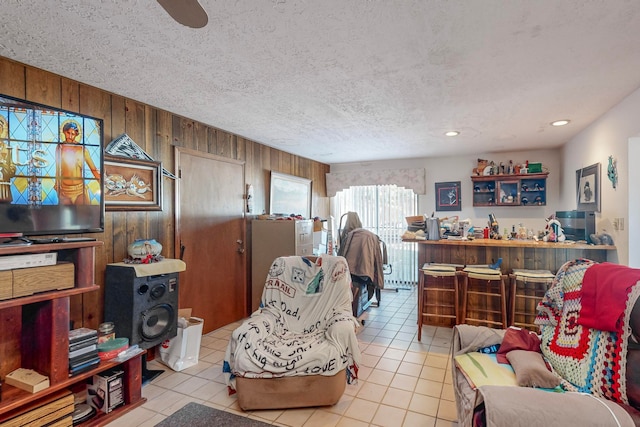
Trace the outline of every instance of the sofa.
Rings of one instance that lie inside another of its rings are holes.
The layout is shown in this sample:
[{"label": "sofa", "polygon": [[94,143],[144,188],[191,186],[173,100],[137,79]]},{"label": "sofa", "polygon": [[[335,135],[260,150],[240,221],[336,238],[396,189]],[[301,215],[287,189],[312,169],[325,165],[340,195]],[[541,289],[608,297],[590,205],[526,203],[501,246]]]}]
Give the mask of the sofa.
[{"label": "sofa", "polygon": [[564,263],[538,306],[536,323],[540,328],[539,334],[517,328],[500,329],[462,324],[454,327],[451,366],[459,426],[484,426],[505,427],[539,425],[640,426],[640,301],[640,270],[609,263],[597,263],[583,258]]}]

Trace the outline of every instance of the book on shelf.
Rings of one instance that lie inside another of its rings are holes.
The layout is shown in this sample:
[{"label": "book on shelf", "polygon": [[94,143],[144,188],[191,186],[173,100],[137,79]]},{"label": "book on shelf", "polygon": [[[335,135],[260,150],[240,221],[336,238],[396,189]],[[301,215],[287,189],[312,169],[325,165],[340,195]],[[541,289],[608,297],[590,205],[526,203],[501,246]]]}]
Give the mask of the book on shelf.
[{"label": "book on shelf", "polygon": [[98,357],[95,359],[91,359],[85,362],[74,367],[69,369],[69,376],[75,375],[86,371],[92,369],[97,366],[98,366],[100,362],[100,358]]},{"label": "book on shelf", "polygon": [[71,368],[78,364],[86,362],[88,360],[95,358],[99,358],[99,355],[97,349],[96,350],[79,356],[74,357],[69,359],[69,367]]},{"label": "book on shelf", "polygon": [[70,359],[95,351],[97,351],[97,344],[92,344],[92,345],[81,348],[72,352],[69,352],[69,359]]},{"label": "book on shelf", "polygon": [[74,344],[78,342],[86,340],[93,337],[97,338],[97,330],[86,328],[80,328],[74,329],[69,331],[69,345]]},{"label": "book on shelf", "polygon": [[92,345],[97,344],[97,337],[92,337],[85,340],[79,341],[75,343],[69,345],[69,352],[77,351],[78,350]]}]

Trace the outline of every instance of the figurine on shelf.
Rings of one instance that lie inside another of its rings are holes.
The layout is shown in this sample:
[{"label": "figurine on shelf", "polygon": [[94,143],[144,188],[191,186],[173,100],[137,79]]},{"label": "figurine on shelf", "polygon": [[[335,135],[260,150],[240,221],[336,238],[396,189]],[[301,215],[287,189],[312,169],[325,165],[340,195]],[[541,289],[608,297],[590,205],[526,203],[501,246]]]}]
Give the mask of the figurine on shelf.
[{"label": "figurine on shelf", "polygon": [[485,169],[488,165],[488,160],[478,158],[477,160],[477,164],[476,168],[473,169],[473,173],[478,176],[482,176],[484,174],[485,170]]},{"label": "figurine on shelf", "polygon": [[547,223],[545,230],[545,234],[543,238],[543,242],[561,242],[565,241],[566,237],[561,226],[561,223],[556,219],[555,215],[552,215],[546,219]]},{"label": "figurine on shelf", "polygon": [[507,201],[507,196],[505,191],[501,189],[500,192],[500,202],[502,203],[506,203]]},{"label": "figurine on shelf", "polygon": [[498,173],[498,165],[497,165],[492,161],[491,161],[489,166],[491,167],[489,176],[490,175],[497,175]]}]

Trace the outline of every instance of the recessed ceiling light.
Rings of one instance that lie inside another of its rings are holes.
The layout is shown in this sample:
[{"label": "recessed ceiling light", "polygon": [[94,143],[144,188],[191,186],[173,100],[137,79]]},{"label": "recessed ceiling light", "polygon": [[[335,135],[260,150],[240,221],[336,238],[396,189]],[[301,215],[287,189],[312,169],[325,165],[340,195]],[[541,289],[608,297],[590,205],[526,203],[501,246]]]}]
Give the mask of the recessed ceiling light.
[{"label": "recessed ceiling light", "polygon": [[551,123],[552,126],[563,126],[568,124],[571,122],[568,120],[564,119],[562,120],[558,120]]},{"label": "recessed ceiling light", "polygon": [[456,136],[457,136],[461,133],[458,131],[449,131],[445,133],[445,136],[453,137]]}]

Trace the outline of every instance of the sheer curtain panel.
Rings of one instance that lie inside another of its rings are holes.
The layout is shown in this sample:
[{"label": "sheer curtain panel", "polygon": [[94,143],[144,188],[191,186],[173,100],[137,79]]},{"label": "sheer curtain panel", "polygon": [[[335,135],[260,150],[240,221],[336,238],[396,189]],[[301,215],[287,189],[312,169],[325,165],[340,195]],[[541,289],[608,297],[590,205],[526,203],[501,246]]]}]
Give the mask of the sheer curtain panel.
[{"label": "sheer curtain panel", "polygon": [[337,192],[335,196],[331,198],[331,212],[337,224],[338,236],[344,224],[344,215],[348,212],[356,212],[362,223],[362,227],[378,235],[381,240],[386,244],[388,256],[388,263],[391,267],[391,273],[385,276],[385,288],[399,288],[417,285],[417,245],[413,243],[403,243],[401,237],[407,228],[405,217],[417,215],[417,196],[412,190],[394,185],[369,185],[367,186],[354,186]]}]

